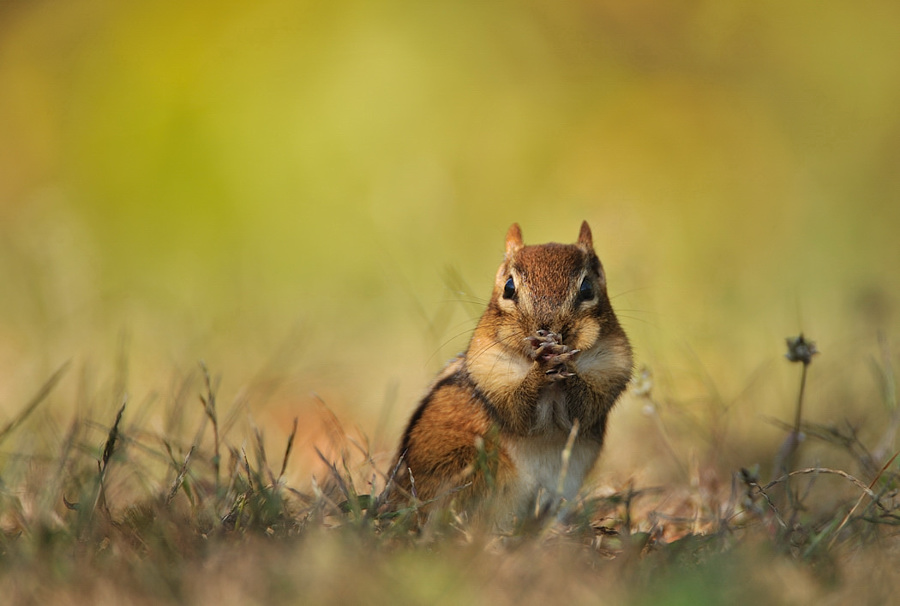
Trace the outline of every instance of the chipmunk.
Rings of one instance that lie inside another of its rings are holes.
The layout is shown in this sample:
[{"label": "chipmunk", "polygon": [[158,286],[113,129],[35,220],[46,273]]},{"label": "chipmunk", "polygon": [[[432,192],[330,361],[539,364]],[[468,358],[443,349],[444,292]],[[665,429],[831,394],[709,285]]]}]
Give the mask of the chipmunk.
[{"label": "chipmunk", "polygon": [[630,380],[633,363],[630,343],[613,310],[607,295],[605,272],[593,248],[591,229],[584,221],[576,244],[524,245],[519,225],[514,223],[507,232],[505,256],[497,272],[491,298],[472,335],[468,348],[441,371],[407,424],[395,462],[395,490],[424,502],[458,500],[465,508],[491,501],[493,518],[524,520],[535,511],[547,510],[554,498],[574,499],[601,451],[609,413]]}]

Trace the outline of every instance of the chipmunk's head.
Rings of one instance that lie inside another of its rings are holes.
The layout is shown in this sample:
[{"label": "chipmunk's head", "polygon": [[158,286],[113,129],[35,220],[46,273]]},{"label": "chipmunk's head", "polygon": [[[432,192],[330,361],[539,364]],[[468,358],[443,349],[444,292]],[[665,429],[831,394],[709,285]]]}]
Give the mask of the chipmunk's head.
[{"label": "chipmunk's head", "polygon": [[586,220],[582,225],[577,241],[573,244],[553,243],[525,246],[519,225],[514,223],[509,229],[506,238],[506,251],[503,263],[499,267],[490,305],[500,340],[514,348],[518,345],[516,341],[542,331],[552,332],[561,336],[562,342],[573,349],[588,350],[607,337],[625,337],[608,299],[605,273],[593,246],[591,230]]}]

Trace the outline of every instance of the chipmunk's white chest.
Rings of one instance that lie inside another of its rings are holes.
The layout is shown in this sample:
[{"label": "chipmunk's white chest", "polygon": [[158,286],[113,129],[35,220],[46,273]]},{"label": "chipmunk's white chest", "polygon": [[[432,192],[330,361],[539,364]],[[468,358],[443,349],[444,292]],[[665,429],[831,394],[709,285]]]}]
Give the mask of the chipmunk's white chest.
[{"label": "chipmunk's white chest", "polygon": [[597,458],[601,444],[588,438],[577,437],[568,456],[568,462],[564,465],[563,458],[568,436],[559,431],[548,437],[521,437],[509,438],[505,445],[516,469],[516,474],[510,492],[513,508],[520,516],[527,516],[561,497],[570,502],[575,499],[582,484]]},{"label": "chipmunk's white chest", "polygon": [[[543,436],[555,433],[563,432],[567,433],[571,430],[573,421],[570,417],[569,412],[568,397],[565,391],[558,386],[552,385],[542,390],[535,405],[535,415],[532,430],[534,434]],[[567,434],[562,439],[567,439]]]}]

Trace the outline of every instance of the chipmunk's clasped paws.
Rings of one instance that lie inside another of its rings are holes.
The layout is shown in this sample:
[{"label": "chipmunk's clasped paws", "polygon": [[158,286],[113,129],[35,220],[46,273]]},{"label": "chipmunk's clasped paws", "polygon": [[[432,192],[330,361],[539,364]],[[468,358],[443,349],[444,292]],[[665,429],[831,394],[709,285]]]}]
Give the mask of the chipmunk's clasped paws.
[{"label": "chipmunk's clasped paws", "polygon": [[542,366],[546,367],[545,374],[553,380],[559,380],[574,376],[566,364],[578,354],[580,350],[570,348],[561,342],[563,337],[555,333],[544,330],[538,330],[535,336],[529,336],[525,340],[532,348],[528,355]]}]

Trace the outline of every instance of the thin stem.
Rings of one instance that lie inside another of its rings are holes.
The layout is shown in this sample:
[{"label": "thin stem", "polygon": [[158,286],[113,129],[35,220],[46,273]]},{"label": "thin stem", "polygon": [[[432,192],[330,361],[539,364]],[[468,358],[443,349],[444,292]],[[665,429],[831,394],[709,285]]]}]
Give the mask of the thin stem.
[{"label": "thin stem", "polygon": [[808,364],[803,362],[800,388],[799,392],[793,432],[799,436],[802,413],[802,407],[804,395]]}]

